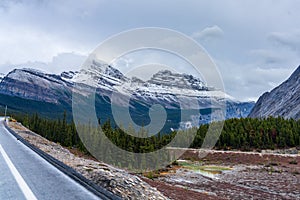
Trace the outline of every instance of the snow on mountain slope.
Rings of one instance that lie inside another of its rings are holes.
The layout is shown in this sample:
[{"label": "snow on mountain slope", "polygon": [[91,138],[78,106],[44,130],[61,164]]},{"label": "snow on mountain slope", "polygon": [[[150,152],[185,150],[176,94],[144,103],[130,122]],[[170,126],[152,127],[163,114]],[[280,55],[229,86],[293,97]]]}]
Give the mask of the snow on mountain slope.
[{"label": "snow on mountain slope", "polygon": [[[75,81],[106,90],[112,91],[116,96],[114,103],[126,107],[130,106],[134,111],[138,107],[150,107],[155,104],[159,104],[168,109],[182,109],[197,110],[202,109],[206,111],[200,115],[190,115],[183,123],[190,123],[194,125],[199,124],[199,118],[201,123],[207,123],[211,121],[211,116],[217,116],[222,115],[219,113],[222,107],[226,106],[226,118],[241,117],[247,117],[255,102],[240,102],[229,95],[206,85],[203,81],[191,75],[174,73],[167,70],[159,71],[153,75],[151,79],[147,81],[144,81],[136,77],[128,78],[123,75],[119,71],[104,63],[93,61],[87,69],[81,70],[79,74],[73,79]],[[107,75],[107,69],[110,69],[111,74]],[[195,117],[198,119],[198,124],[196,123]],[[102,89],[100,93],[104,93]],[[128,105],[128,101],[132,102]]]},{"label": "snow on mountain slope", "polygon": [[43,101],[51,103],[58,103],[59,99],[67,100],[70,95],[70,89],[72,84],[62,79],[61,76],[52,74],[47,74],[43,72],[36,70],[23,68],[25,69],[16,69],[7,74],[3,79],[0,85],[0,93],[13,96],[30,99],[32,100]]},{"label": "snow on mountain slope", "polygon": [[79,73],[78,73],[73,77],[71,81],[74,82],[86,84],[93,87],[100,88],[98,87],[113,90],[113,86],[122,84],[127,81],[130,80],[126,77],[118,70],[105,63],[93,60],[88,63],[89,68],[85,69],[81,69]]},{"label": "snow on mountain slope", "polygon": [[208,90],[208,89],[204,82],[203,82],[198,78],[192,76],[192,75],[173,73],[168,70],[162,70],[164,71],[160,71],[152,76],[152,78],[148,81],[150,84],[159,85],[163,85],[171,87],[175,87],[179,88],[197,90]]},{"label": "snow on mountain slope", "polygon": [[203,97],[221,99],[225,99],[234,100],[234,98],[227,94],[221,91],[215,90],[206,86],[206,84],[198,78],[194,77],[191,75],[174,73],[170,71],[166,70],[160,71],[153,75],[151,79],[147,81],[144,81],[136,77],[130,78],[125,77],[120,71],[104,63],[93,60],[88,66],[90,66],[86,69],[83,69],[77,74],[73,77],[72,81],[79,83],[83,83],[93,87],[108,89],[113,91],[117,91],[125,95],[130,93],[130,95],[134,94],[141,97],[162,97],[171,98],[165,96],[169,95],[173,96],[175,95],[189,97]]},{"label": "snow on mountain slope", "polygon": [[[181,105],[185,109],[196,110],[203,109],[201,116],[192,114],[182,123],[193,123],[193,125],[197,125],[196,121],[203,123],[207,123],[211,121],[211,116],[218,113],[217,109],[223,105],[227,106],[226,118],[239,117],[247,116],[253,106],[253,102],[240,102],[223,92],[219,91],[207,86],[203,81],[191,75],[174,73],[166,70],[157,72],[150,80],[146,81],[141,80],[135,77],[129,78],[123,75],[120,71],[105,63],[93,60],[88,63],[86,63],[88,67],[77,72],[64,72],[60,75],[48,74],[37,70],[29,69],[16,69],[12,71],[4,77],[0,85],[0,94],[12,96],[38,101],[57,104],[62,104],[72,106],[72,90],[84,96],[89,95],[92,88],[97,88],[97,94],[99,97],[97,100],[99,105],[98,109],[103,109],[104,114],[109,117],[108,109],[111,109],[110,101],[112,93],[117,95],[117,103],[119,106],[126,107],[130,106],[131,111],[136,115],[138,119],[143,119],[148,117],[147,112],[144,116],[143,112],[146,112],[153,104],[159,104],[168,109],[168,113],[172,111],[171,117],[180,114]],[[80,90],[86,88],[88,92]],[[81,87],[76,88],[77,84]],[[145,123],[142,120],[141,124]]]},{"label": "snow on mountain slope", "polygon": [[[130,86],[127,90],[136,91],[136,93],[146,92],[154,94],[167,94],[183,96],[192,97],[212,97],[222,99],[226,98],[227,99],[232,99],[234,98],[220,91],[209,89],[204,82],[203,82],[198,78],[192,76],[192,75],[173,73],[167,70],[163,70],[165,71],[160,71],[153,75],[151,79],[145,82],[141,81],[136,78],[131,81]],[[135,83],[138,82],[138,84]]]}]

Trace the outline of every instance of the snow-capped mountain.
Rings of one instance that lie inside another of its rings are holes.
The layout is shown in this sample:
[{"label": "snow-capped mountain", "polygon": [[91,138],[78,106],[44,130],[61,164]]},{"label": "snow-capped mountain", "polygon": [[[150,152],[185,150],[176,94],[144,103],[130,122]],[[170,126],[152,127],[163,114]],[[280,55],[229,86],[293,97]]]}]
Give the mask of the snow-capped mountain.
[{"label": "snow-capped mountain", "polygon": [[205,83],[198,78],[194,77],[191,75],[184,74],[174,73],[168,70],[162,70],[153,75],[149,81],[143,81],[135,77],[128,83],[123,84],[122,87],[123,88],[127,86],[127,90],[133,92],[142,96],[146,93],[154,95],[167,95],[191,97],[212,97],[220,99],[234,99],[234,98],[220,91],[214,90],[213,88],[209,88]]},{"label": "snow-capped mountain", "polygon": [[[85,84],[89,86],[120,93],[126,95],[132,95],[141,100],[148,101],[164,100],[167,104],[173,101],[179,96],[185,98],[192,98],[190,97],[201,99],[200,103],[207,99],[209,101],[214,100],[228,100],[237,102],[234,98],[227,94],[209,87],[202,81],[200,79],[187,74],[174,73],[168,70],[159,71],[152,76],[150,80],[144,81],[136,77],[129,78],[125,76],[118,70],[104,63],[93,60],[87,69],[83,69],[79,72],[71,75],[69,81]],[[198,104],[193,107],[197,108]]]},{"label": "snow-capped mountain", "polygon": [[[131,78],[126,77],[118,70],[102,62],[93,60],[88,64],[88,68],[75,72],[64,72],[59,75],[49,74],[33,69],[16,69],[12,71],[4,77],[0,85],[0,95],[5,95],[9,97],[16,97],[33,101],[46,103],[59,106],[67,106],[67,110],[71,110],[72,100],[72,90],[84,96],[89,94],[76,89],[75,85],[79,85],[83,88],[97,88],[96,108],[97,113],[105,118],[112,118],[111,109],[111,95],[114,94],[120,95],[117,102],[118,106],[128,106],[126,100],[126,96],[130,98],[130,108],[132,116],[140,125],[149,123],[150,119],[148,113],[151,106],[155,104],[159,104],[166,108],[168,115],[168,120],[172,124],[168,127],[176,128],[190,124],[197,126],[201,123],[207,123],[211,121],[211,116],[218,112],[218,105],[226,104],[226,118],[239,117],[244,117],[248,115],[254,104],[253,102],[240,102],[223,92],[214,89],[208,86],[198,78],[191,75],[174,73],[166,70],[155,73],[150,80],[146,81],[141,80],[135,77]],[[197,115],[192,112],[183,123],[180,119],[180,110],[182,105],[185,109],[198,110]],[[194,98],[194,102],[189,100]]]},{"label": "snow-capped mountain", "polygon": [[[159,71],[151,76],[150,80],[144,81],[136,77],[129,78],[125,76],[118,70],[104,63],[93,60],[88,64],[86,69],[83,69],[73,77],[72,81],[81,84],[89,85],[98,89],[98,95],[111,97],[112,93],[118,96],[113,103],[125,108],[129,106],[133,119],[136,115],[135,123],[141,125],[149,123],[150,119],[148,115],[149,109],[152,105],[157,104],[162,105],[170,113],[167,121],[174,121],[180,122],[180,127],[186,127],[188,123],[194,126],[199,126],[199,124],[208,123],[215,117],[223,114],[219,111],[226,105],[226,118],[241,117],[247,117],[254,104],[253,102],[239,102],[229,95],[223,92],[208,86],[198,78],[191,76],[193,75],[175,73],[167,70]],[[180,110],[191,110],[190,115],[180,119]],[[129,105],[127,104],[130,98]]]},{"label": "snow-capped mountain", "polygon": [[159,71],[159,72],[153,75],[153,76],[149,81],[150,84],[158,85],[162,85],[167,86],[174,88],[175,87],[181,89],[188,89],[200,91],[208,90],[208,89],[204,82],[203,82],[198,78],[192,76],[192,75],[173,73],[168,70],[162,70],[164,71]]},{"label": "snow-capped mountain", "polygon": [[264,93],[258,100],[249,116],[252,117],[261,117],[276,116],[280,116],[288,118],[300,119],[300,65],[291,76],[284,82],[280,85],[269,92]]},{"label": "snow-capped mountain", "polygon": [[60,100],[69,101],[71,94],[70,90],[73,84],[62,79],[61,75],[48,74],[38,70],[23,68],[25,69],[16,69],[7,74],[3,79],[0,85],[0,93],[2,94],[28,99],[39,101],[43,101],[45,102],[58,104]]},{"label": "snow-capped mountain", "polygon": [[110,90],[114,90],[114,86],[123,84],[124,83],[129,81],[130,80],[126,77],[118,70],[105,63],[98,61],[93,60],[89,62],[91,63],[85,64],[89,66],[88,67],[87,69],[81,69],[80,72],[76,73],[70,81],[73,82],[85,84],[93,87],[106,89]]}]

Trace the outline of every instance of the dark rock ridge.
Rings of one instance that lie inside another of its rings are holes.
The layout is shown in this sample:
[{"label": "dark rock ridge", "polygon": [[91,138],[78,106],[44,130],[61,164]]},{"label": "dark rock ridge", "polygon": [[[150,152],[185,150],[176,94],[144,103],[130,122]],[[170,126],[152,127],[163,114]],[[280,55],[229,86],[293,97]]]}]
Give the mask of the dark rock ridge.
[{"label": "dark rock ridge", "polygon": [[287,80],[280,85],[269,92],[264,93],[257,102],[249,115],[251,117],[262,117],[275,116],[273,117],[281,116],[285,118],[289,118],[300,119],[300,65]]}]

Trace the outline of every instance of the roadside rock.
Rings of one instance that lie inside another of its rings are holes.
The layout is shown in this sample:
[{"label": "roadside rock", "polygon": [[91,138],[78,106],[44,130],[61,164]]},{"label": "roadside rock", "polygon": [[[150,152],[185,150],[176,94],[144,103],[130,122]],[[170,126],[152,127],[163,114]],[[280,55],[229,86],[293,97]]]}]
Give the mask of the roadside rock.
[{"label": "roadside rock", "polygon": [[33,145],[69,166],[71,167],[80,173],[85,177],[98,185],[103,187],[115,194],[125,199],[136,199],[155,200],[153,199],[163,200],[168,199],[155,188],[150,186],[149,184],[145,182],[135,175],[131,174],[124,170],[118,169],[114,167],[104,163],[90,159],[77,156],[59,144],[52,142],[29,130],[23,126],[19,123],[13,122],[9,122],[9,127],[13,129],[17,133]]}]

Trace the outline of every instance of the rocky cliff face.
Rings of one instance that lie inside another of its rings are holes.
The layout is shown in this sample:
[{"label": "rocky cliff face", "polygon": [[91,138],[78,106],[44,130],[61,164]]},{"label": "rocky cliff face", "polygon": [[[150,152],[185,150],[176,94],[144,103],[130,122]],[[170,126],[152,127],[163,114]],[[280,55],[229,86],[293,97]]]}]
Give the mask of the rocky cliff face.
[{"label": "rocky cliff face", "polygon": [[289,118],[300,119],[300,65],[293,74],[284,82],[280,85],[269,92],[264,93],[258,100],[249,116],[252,117],[256,117],[281,116],[285,118]]},{"label": "rocky cliff face", "polygon": [[37,70],[29,69],[15,69],[2,79],[0,86],[0,93],[2,94],[28,99],[45,102],[58,104],[60,100],[64,100],[68,102],[70,101],[72,83],[63,80],[61,76],[52,74],[47,74]]},{"label": "rocky cliff face", "polygon": [[156,86],[163,85],[169,87],[174,87],[184,89],[190,89],[203,91],[208,89],[203,81],[202,81],[198,78],[195,77],[191,75],[174,73],[168,70],[162,70],[164,71],[159,71],[159,72],[153,75],[153,76],[148,82],[151,84],[158,85]]}]

